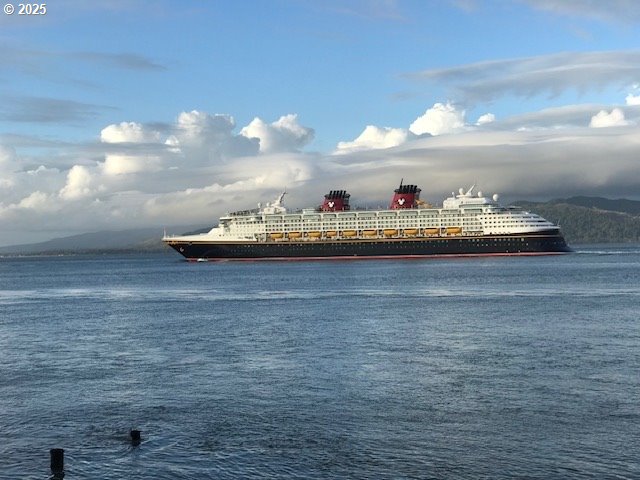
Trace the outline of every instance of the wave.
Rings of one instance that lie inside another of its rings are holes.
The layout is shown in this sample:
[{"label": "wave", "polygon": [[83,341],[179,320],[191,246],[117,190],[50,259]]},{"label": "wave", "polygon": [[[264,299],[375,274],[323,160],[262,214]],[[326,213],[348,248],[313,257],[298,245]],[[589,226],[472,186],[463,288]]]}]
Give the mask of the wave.
[{"label": "wave", "polygon": [[609,249],[578,249],[574,251],[574,254],[585,255],[640,255],[640,248],[624,248],[615,250]]},{"label": "wave", "polygon": [[388,289],[383,288],[355,289],[345,289],[341,291],[320,291],[307,289],[293,290],[271,290],[263,289],[254,291],[234,292],[223,290],[197,289],[173,289],[169,290],[145,289],[100,289],[84,288],[37,290],[0,290],[0,305],[40,302],[72,300],[88,300],[130,302],[183,302],[250,301],[259,302],[309,300],[318,300],[336,298],[396,298],[400,299],[427,298],[491,299],[520,297],[521,298],[596,297],[629,297],[640,296],[640,286],[613,287],[575,286],[568,286],[563,288],[500,289],[495,287],[489,288],[438,288]]}]

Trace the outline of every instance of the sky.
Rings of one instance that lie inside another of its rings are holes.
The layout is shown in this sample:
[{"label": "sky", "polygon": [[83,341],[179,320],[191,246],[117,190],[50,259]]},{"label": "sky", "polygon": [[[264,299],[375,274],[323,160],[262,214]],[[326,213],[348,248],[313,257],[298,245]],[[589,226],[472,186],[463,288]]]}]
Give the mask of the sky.
[{"label": "sky", "polygon": [[640,199],[640,1],[624,0],[214,0],[59,0],[46,3],[45,14],[20,15],[18,3],[13,14],[0,13],[0,245],[30,243],[78,233],[146,227],[174,227],[182,225],[213,226],[220,215],[270,201],[286,188],[286,204],[291,208],[317,206],[329,190],[347,189],[353,206],[386,206],[400,180],[421,186],[423,199],[438,204],[453,191],[475,184],[486,194],[499,193],[504,201],[553,199],[582,195]]}]

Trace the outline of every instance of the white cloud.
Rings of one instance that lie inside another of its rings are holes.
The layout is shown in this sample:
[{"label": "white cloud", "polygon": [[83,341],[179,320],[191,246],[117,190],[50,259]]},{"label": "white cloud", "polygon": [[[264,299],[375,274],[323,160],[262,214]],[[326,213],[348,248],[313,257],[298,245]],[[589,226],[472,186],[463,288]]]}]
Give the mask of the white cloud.
[{"label": "white cloud", "polygon": [[164,143],[168,146],[170,152],[175,153],[180,153],[180,142],[176,136],[175,135],[171,135],[166,139]]},{"label": "white cloud", "polygon": [[20,208],[38,210],[51,210],[52,204],[50,201],[49,196],[43,192],[39,191],[35,191],[26,197],[21,200],[17,206]]},{"label": "white cloud", "polygon": [[226,158],[257,154],[257,144],[242,136],[234,134],[235,122],[232,116],[224,114],[213,115],[200,111],[194,110],[189,112],[182,112],[178,115],[175,124],[167,127],[170,133],[163,135],[159,130],[150,128],[135,122],[124,122],[106,127],[101,133],[101,142],[114,146],[106,152],[104,161],[100,166],[102,174],[113,176],[131,175],[161,171],[167,168],[175,168],[174,162],[178,162],[184,168],[214,164]]},{"label": "white cloud", "polygon": [[[314,130],[298,125],[296,114],[285,115],[269,125],[257,118],[239,134],[233,133],[236,126],[234,118],[226,114],[211,114],[201,111],[180,112],[174,124],[166,127],[164,137],[159,130],[134,122],[124,122],[106,127],[101,133],[102,143],[109,146],[105,153],[104,160],[94,172],[94,183],[103,183],[113,191],[127,187],[152,191],[151,185],[159,185],[167,178],[179,179],[185,187],[202,185],[207,178],[203,178],[203,173],[194,173],[199,169],[207,169],[208,178],[218,178],[225,182],[236,182],[234,175],[244,176],[247,172],[233,172],[233,165],[245,163],[234,159],[254,157],[260,153],[262,157],[271,152],[281,152],[293,150],[302,146],[312,139]],[[258,162],[250,174],[263,172],[262,163]],[[63,191],[68,195],[79,193],[70,187]],[[276,172],[282,170],[283,165],[272,165]],[[114,181],[117,176],[120,180],[120,186]]]},{"label": "white cloud", "polygon": [[185,143],[190,141],[198,143],[206,139],[213,140],[211,139],[219,140],[231,136],[232,132],[235,127],[235,121],[232,116],[224,114],[219,114],[211,115],[205,112],[194,110],[193,111],[180,113],[177,120],[178,137]]},{"label": "white cloud", "polygon": [[[106,153],[104,162],[100,165],[102,173],[109,175],[122,175],[161,170],[162,160],[158,155],[149,155],[144,151],[140,153],[132,149],[130,153]],[[123,123],[109,125],[101,131],[101,141],[106,144],[160,144],[162,140],[160,131],[147,128],[142,124],[134,122],[121,122]],[[77,188],[73,185],[69,187],[69,178],[67,182],[68,189],[60,192],[62,197],[67,199],[88,195],[88,189],[83,187]],[[70,170],[69,174],[77,175],[78,182],[81,176],[85,180],[90,176],[86,168],[83,170]]]},{"label": "white cloud", "polygon": [[258,143],[239,135],[233,134],[236,124],[234,118],[226,114],[216,114],[212,115],[201,111],[194,110],[189,112],[183,112],[178,116],[173,135],[169,136],[165,142],[171,152],[182,152],[190,163],[207,164],[226,158],[248,155],[254,155],[258,153]]},{"label": "white cloud", "polygon": [[[424,200],[437,203],[449,192],[476,182],[483,191],[500,193],[510,201],[534,197],[561,198],[573,195],[637,195],[637,184],[640,180],[640,172],[637,168],[637,159],[639,127],[632,126],[624,129],[591,129],[584,126],[580,128],[526,131],[516,132],[512,131],[470,130],[454,135],[418,138],[399,147],[385,152],[350,153],[336,157],[332,168],[339,185],[348,185],[355,206],[359,196],[366,195],[376,206],[391,195],[393,179],[399,176],[422,187]],[[615,160],[611,156],[611,145],[616,147]],[[362,167],[365,158],[367,168]]]},{"label": "white cloud", "polygon": [[416,135],[429,134],[434,135],[439,135],[457,132],[464,128],[465,124],[465,110],[457,110],[455,106],[448,102],[446,104],[436,103],[421,116],[416,119],[410,126],[409,130]]},{"label": "white cloud", "polygon": [[477,127],[478,126],[483,125],[494,122],[496,119],[495,115],[491,113],[487,113],[480,116],[476,122]]},{"label": "white cloud", "polygon": [[450,95],[458,101],[468,105],[489,101],[508,95],[529,98],[544,94],[555,96],[567,90],[571,90],[583,93],[587,91],[601,89],[607,85],[626,86],[640,79],[640,51],[610,51],[608,52],[566,52],[532,57],[487,61],[453,67],[427,70],[405,75],[409,79],[440,84],[451,90]]},{"label": "white cloud", "polygon": [[249,139],[255,138],[259,139],[259,147],[261,153],[272,153],[279,152],[296,151],[308,144],[314,138],[314,130],[300,125],[297,120],[297,115],[293,114],[289,114],[279,118],[278,120],[270,124],[257,117],[241,130],[240,134]]},{"label": "white cloud", "polygon": [[113,124],[106,127],[101,131],[101,141],[105,143],[156,143],[160,141],[160,132],[152,130],[146,129],[142,124],[134,122],[123,122],[119,124]]},{"label": "white cloud", "polygon": [[615,108],[610,112],[602,110],[592,117],[589,126],[593,128],[602,128],[616,126],[624,126],[629,124],[625,119],[624,112],[619,108]]},{"label": "white cloud", "polygon": [[68,172],[65,186],[59,192],[60,197],[67,200],[74,200],[87,197],[92,194],[91,183],[92,185],[92,176],[87,167],[80,165],[74,165]]},{"label": "white cloud", "polygon": [[356,139],[350,142],[338,142],[336,153],[344,153],[354,151],[377,149],[384,149],[397,146],[406,142],[410,133],[406,130],[401,128],[379,127],[369,125],[364,130]]},{"label": "white cloud", "polygon": [[190,187],[154,196],[144,203],[144,213],[153,218],[180,218],[183,222],[194,222],[221,213],[248,208],[271,197],[274,192],[279,192],[286,188],[291,189],[306,183],[316,176],[315,157],[307,154],[292,153],[241,158],[219,170],[210,178],[216,178],[215,182],[198,188]]},{"label": "white cloud", "polygon": [[138,155],[130,155],[108,154],[105,158],[105,162],[101,164],[102,172],[107,175],[122,175],[158,171],[162,169],[161,160],[158,156]]},{"label": "white cloud", "polygon": [[625,101],[626,105],[631,106],[640,105],[640,95],[638,95],[628,94],[625,99]]},{"label": "white cloud", "polygon": [[564,129],[581,128],[588,124],[593,116],[593,112],[609,107],[601,104],[578,104],[549,108],[515,115],[502,119],[484,125],[484,129],[513,131],[524,130],[535,131],[560,130]]}]

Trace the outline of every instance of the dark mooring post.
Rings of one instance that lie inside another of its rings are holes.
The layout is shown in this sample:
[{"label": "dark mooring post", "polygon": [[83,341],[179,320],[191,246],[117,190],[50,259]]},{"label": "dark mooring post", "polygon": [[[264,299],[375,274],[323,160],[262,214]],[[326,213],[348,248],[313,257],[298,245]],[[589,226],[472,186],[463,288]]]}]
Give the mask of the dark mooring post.
[{"label": "dark mooring post", "polygon": [[59,448],[55,448],[50,450],[50,467],[53,474],[58,476],[64,472],[64,449]]},{"label": "dark mooring post", "polygon": [[141,432],[138,430],[131,430],[130,433],[131,442],[133,446],[138,446],[141,442]]}]

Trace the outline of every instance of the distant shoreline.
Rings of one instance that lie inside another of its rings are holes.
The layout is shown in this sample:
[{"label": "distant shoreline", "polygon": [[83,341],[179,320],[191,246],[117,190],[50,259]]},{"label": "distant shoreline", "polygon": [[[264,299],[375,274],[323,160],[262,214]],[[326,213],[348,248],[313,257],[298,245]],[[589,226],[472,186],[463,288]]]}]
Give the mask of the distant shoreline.
[{"label": "distant shoreline", "polygon": [[155,255],[175,255],[175,252],[168,247],[167,249],[149,250],[125,249],[86,250],[68,250],[54,251],[32,252],[12,252],[0,253],[0,258],[12,258],[35,257],[62,257],[85,256],[97,256],[120,255],[146,255],[150,256]]}]

